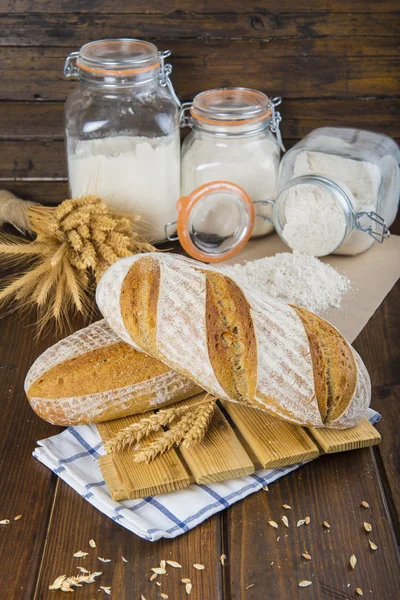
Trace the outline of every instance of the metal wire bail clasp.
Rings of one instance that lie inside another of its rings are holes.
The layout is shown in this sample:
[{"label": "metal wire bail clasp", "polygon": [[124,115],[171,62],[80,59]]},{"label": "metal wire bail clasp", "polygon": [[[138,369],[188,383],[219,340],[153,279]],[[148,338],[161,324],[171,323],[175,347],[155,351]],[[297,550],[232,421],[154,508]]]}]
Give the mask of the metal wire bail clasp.
[{"label": "metal wire bail clasp", "polygon": [[168,241],[176,241],[179,239],[177,234],[175,233],[174,235],[170,234],[168,230],[169,230],[170,227],[174,226],[176,233],[176,229],[177,221],[173,221],[175,222],[167,222],[164,227],[165,237]]},{"label": "metal wire bail clasp", "polygon": [[192,102],[186,102],[181,104],[181,108],[179,118],[179,124],[181,128],[186,127],[192,127],[192,121],[190,117],[190,110],[192,107]]},{"label": "metal wire bail clasp", "polygon": [[282,151],[285,152],[285,147],[284,147],[280,130],[280,123],[282,119],[280,112],[275,109],[282,103],[282,97],[274,97],[271,101],[270,105],[271,109],[271,122],[270,129],[275,135],[277,139],[279,145]]},{"label": "metal wire bail clasp", "polygon": [[79,56],[79,51],[75,51],[75,52],[70,53],[68,57],[66,59],[64,66],[64,76],[68,78],[73,77],[77,77],[79,74],[79,70],[77,66],[76,62]]},{"label": "metal wire bail clasp", "polygon": [[165,59],[171,55],[171,50],[165,50],[158,53],[160,60],[160,72],[159,81],[160,85],[164,87],[167,86],[176,103],[180,108],[181,103],[174,90],[170,77],[173,68],[171,64],[165,64]]},{"label": "metal wire bail clasp", "polygon": [[[272,207],[275,203],[275,200],[259,200],[257,201],[253,201],[253,204],[260,204],[263,206],[272,205]],[[256,213],[255,216],[260,218],[264,220],[266,222],[273,223],[272,219],[262,214],[258,213]]]},{"label": "metal wire bail clasp", "polygon": [[[390,238],[390,232],[386,225],[385,220],[379,215],[376,212],[373,211],[369,212],[357,212],[355,216],[356,220],[355,228],[359,230],[363,231],[369,234],[373,239],[379,243],[383,243],[384,240]],[[358,220],[363,217],[369,219],[378,226],[375,229],[373,225],[371,225],[364,227]]]}]

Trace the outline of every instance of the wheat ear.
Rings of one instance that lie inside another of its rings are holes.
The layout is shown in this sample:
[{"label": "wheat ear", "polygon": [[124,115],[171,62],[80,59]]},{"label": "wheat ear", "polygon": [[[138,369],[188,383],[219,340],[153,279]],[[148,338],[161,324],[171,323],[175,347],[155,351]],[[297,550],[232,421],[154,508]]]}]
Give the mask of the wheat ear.
[{"label": "wheat ear", "polygon": [[202,441],[207,431],[212,419],[215,409],[216,401],[214,400],[202,406],[197,410],[196,417],[191,428],[185,435],[182,445],[187,448]]},{"label": "wheat ear", "polygon": [[185,435],[191,428],[196,418],[197,410],[195,410],[185,415],[169,430],[164,432],[162,436],[158,438],[145,447],[134,454],[133,459],[134,462],[139,463],[143,462],[148,463],[155,459],[159,455],[164,453],[175,445],[179,445],[182,441]]},{"label": "wheat ear", "polygon": [[138,422],[132,424],[121,430],[111,439],[105,443],[104,448],[107,453],[117,453],[147,437],[152,433],[171,423],[179,416],[190,409],[187,407],[161,410],[157,413],[142,419]]}]

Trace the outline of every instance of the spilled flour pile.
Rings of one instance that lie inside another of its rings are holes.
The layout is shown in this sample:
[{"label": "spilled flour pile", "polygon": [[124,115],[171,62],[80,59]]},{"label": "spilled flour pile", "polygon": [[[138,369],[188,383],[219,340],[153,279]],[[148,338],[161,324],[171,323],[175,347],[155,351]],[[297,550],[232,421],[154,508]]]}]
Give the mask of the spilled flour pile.
[{"label": "spilled flour pile", "polygon": [[351,283],[349,279],[339,273],[331,266],[323,263],[315,257],[297,252],[291,253],[279,253],[272,257],[268,257],[249,262],[243,265],[222,266],[223,272],[243,287],[247,287],[257,294],[268,295],[288,303],[299,305],[319,315],[330,307],[339,308],[342,297],[351,289]]}]

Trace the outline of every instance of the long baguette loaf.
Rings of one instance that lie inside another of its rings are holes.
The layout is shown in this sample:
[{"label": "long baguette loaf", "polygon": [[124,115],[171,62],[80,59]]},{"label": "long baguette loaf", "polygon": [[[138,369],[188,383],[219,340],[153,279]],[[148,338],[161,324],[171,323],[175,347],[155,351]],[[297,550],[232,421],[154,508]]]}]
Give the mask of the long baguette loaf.
[{"label": "long baguette loaf", "polygon": [[354,426],[365,413],[370,401],[370,383],[368,374],[360,358],[337,330],[321,318],[301,308],[288,306],[271,298],[255,296],[250,290],[241,289],[231,278],[208,266],[176,255],[156,253],[126,258],[115,263],[103,276],[97,288],[97,303],[103,315],[117,334],[135,347],[162,361],[215,396],[256,406],[274,415],[304,426],[343,428]]},{"label": "long baguette loaf", "polygon": [[74,425],[104,421],[143,412],[150,409],[163,407],[193,395],[202,390],[198,386],[159,361],[143,353],[139,352],[121,340],[109,327],[103,319],[62,340],[48,349],[37,359],[28,372],[25,382],[25,391],[33,409],[42,418],[54,424],[63,425]]}]

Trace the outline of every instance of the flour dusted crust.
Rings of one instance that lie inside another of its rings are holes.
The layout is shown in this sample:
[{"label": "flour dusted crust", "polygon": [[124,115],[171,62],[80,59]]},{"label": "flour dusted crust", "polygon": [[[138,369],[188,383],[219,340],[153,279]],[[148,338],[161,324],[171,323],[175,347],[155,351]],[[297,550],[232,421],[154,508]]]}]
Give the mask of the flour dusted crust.
[{"label": "flour dusted crust", "polygon": [[25,391],[32,407],[39,416],[54,424],[63,425],[73,425],[91,422],[98,422],[144,412],[155,407],[159,408],[186,398],[201,391],[198,386],[159,361],[138,351],[121,340],[103,320],[81,330],[59,342],[44,352],[33,364],[25,380]]},{"label": "flour dusted crust", "polygon": [[[247,305],[245,310],[240,308],[241,299],[233,309],[230,301],[234,296],[232,279],[226,278],[226,292],[219,283],[216,294],[224,297],[218,308],[214,297],[211,307],[206,285],[213,279],[213,268],[180,256],[156,253],[146,255],[146,261],[152,261],[159,274],[157,313],[154,319],[154,308],[141,307],[140,314],[135,312],[133,321],[142,323],[150,331],[149,320],[153,319],[152,343],[143,339],[129,322],[132,317],[125,304],[116,306],[109,296],[121,297],[121,289],[127,291],[122,272],[128,273],[133,265],[143,260],[140,255],[123,260],[123,268],[116,263],[105,273],[98,287],[97,298],[100,309],[110,324],[117,321],[119,329],[124,325],[124,339],[131,338],[133,343],[218,397],[254,405],[270,413],[298,424],[308,426],[350,427],[358,422],[368,406],[370,391],[365,368],[341,335],[329,325],[318,331],[320,346],[325,348],[319,357],[324,378],[314,379],[316,354],[311,348],[308,334],[310,327],[294,308],[268,297],[261,297],[246,289],[238,288]],[[235,350],[228,358],[210,348],[210,339],[221,337],[225,333],[230,333],[229,343]],[[333,374],[339,383],[335,388],[335,406],[329,405],[328,390],[323,386]],[[342,368],[346,371],[346,382],[342,385],[335,352],[339,348],[347,355]],[[244,326],[255,333],[255,348],[245,346]],[[224,323],[225,331],[217,322],[219,309],[224,318],[234,313],[239,326],[235,328],[229,317]],[[248,380],[248,386],[237,387],[244,372]],[[238,378],[230,369],[238,368]],[[329,421],[329,409],[334,417]],[[253,388],[251,378],[256,378]],[[322,345],[320,337],[325,335]],[[352,377],[355,385],[351,389]],[[350,364],[353,368],[347,373]]]}]

